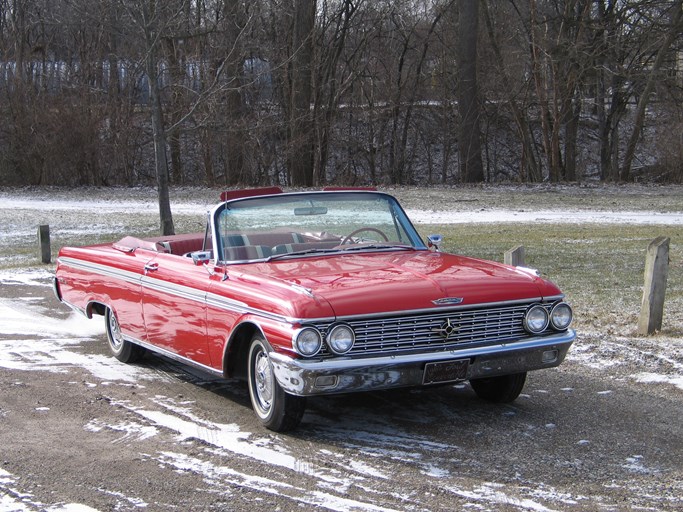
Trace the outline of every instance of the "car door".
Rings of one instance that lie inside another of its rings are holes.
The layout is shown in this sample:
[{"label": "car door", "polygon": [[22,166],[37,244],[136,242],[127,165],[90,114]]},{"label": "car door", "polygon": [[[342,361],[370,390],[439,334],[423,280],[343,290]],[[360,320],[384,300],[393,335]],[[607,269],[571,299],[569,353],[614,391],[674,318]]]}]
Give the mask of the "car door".
[{"label": "car door", "polygon": [[146,264],[141,283],[142,291],[143,313],[148,342],[163,350],[206,366],[210,366],[206,337],[206,294],[209,283],[209,273],[200,265],[195,265],[192,259],[176,255],[160,253],[151,261]]}]

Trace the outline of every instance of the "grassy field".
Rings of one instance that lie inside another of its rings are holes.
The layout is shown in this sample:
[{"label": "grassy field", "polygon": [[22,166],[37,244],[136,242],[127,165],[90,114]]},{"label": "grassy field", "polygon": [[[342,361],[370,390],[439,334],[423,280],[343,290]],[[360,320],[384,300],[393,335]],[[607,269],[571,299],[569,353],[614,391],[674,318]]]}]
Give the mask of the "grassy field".
[{"label": "grassy field", "polygon": [[[584,331],[626,336],[634,335],[641,303],[646,249],[651,240],[659,236],[670,236],[670,261],[666,305],[662,336],[683,337],[683,225],[578,224],[518,223],[483,224],[473,223],[440,225],[423,223],[417,226],[422,236],[436,232],[445,236],[442,250],[502,262],[504,252],[518,245],[525,246],[526,265],[538,269],[561,287],[574,307],[576,315],[576,327]],[[153,189],[120,190],[94,189],[89,191],[31,191],[30,196],[38,201],[68,201],[78,203],[72,208],[54,210],[12,206],[11,201],[1,199],[25,195],[25,191],[0,191],[0,268],[15,269],[40,266],[36,234],[37,226],[44,223],[51,224],[53,259],[62,245],[81,245],[116,240],[126,235],[154,236],[159,230]],[[589,209],[593,211],[639,211],[672,212],[683,210],[681,187],[537,188],[509,187],[510,188],[393,189],[387,190],[398,197],[406,208],[457,211],[486,208],[515,211],[551,209]],[[204,230],[205,208],[199,208],[196,215],[182,209],[173,215],[177,233]],[[171,195],[179,203],[209,205],[215,202],[219,192],[207,189],[181,189]],[[125,197],[125,201],[138,201],[148,206],[142,210],[134,206],[101,215],[96,214],[96,207],[114,204]],[[80,200],[85,208],[77,208]]]}]

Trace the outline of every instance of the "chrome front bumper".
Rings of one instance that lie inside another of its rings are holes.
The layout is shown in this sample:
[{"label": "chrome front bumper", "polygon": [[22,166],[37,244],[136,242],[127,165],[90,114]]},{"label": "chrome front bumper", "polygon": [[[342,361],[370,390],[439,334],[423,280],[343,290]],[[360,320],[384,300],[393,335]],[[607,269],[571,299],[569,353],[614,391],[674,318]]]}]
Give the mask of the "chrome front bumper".
[{"label": "chrome front bumper", "polygon": [[364,358],[338,358],[321,361],[315,360],[295,359],[277,352],[271,352],[270,356],[276,378],[285,391],[291,394],[303,396],[364,391],[423,385],[425,366],[429,363],[469,359],[466,377],[460,380],[491,377],[558,366],[564,359],[576,336],[572,329],[555,335],[528,339],[518,342],[460,350]]}]

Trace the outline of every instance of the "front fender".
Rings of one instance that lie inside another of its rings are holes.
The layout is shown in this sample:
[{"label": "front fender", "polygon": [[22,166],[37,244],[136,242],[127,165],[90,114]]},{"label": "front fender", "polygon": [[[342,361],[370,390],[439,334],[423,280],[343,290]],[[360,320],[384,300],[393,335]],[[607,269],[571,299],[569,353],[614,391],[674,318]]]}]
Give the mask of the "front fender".
[{"label": "front fender", "polygon": [[260,336],[265,342],[269,352],[275,352],[285,354],[290,357],[298,357],[292,347],[292,337],[295,331],[294,325],[280,322],[250,314],[239,319],[230,333],[223,350],[222,367],[223,373],[226,378],[246,378],[247,370],[247,359],[250,344],[256,335]]}]

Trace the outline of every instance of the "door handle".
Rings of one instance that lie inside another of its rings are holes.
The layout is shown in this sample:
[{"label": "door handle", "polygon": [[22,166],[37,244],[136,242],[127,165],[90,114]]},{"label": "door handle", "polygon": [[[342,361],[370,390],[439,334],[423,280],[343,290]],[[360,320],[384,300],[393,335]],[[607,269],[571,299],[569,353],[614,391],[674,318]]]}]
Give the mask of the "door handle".
[{"label": "door handle", "polygon": [[144,270],[147,272],[148,271],[157,271],[159,268],[159,264],[156,262],[151,262],[153,263],[148,263],[144,266]]}]

